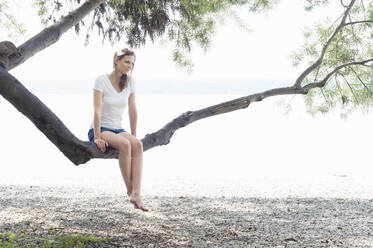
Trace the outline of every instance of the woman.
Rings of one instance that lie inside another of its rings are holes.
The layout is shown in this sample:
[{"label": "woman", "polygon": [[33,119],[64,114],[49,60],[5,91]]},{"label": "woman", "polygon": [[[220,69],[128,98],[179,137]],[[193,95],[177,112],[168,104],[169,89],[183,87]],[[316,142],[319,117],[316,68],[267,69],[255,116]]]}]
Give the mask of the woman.
[{"label": "woman", "polygon": [[[122,176],[127,189],[127,193],[133,206],[144,211],[149,211],[143,203],[140,195],[143,155],[143,150],[141,141],[136,138],[137,112],[135,98],[135,86],[132,77],[132,73],[136,58],[134,52],[128,49],[123,49],[115,53],[113,61],[113,71],[109,74],[102,75],[96,78],[94,86],[94,117],[88,135],[90,141],[95,143],[102,152],[105,152],[108,146],[115,148],[119,151],[119,164]],[[128,110],[130,122],[131,134],[125,131],[121,126],[123,111],[128,106]]]}]

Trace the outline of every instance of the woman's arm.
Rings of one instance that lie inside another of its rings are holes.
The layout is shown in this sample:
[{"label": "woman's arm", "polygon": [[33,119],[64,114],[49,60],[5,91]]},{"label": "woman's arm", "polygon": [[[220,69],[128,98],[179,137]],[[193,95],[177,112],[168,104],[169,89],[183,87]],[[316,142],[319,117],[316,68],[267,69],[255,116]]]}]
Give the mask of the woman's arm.
[{"label": "woman's arm", "polygon": [[129,103],[128,101],[129,110],[128,108],[129,114],[130,126],[131,130],[131,134],[134,136],[136,136],[137,120],[137,110],[136,106],[135,93],[131,93],[129,97]]},{"label": "woman's arm", "polygon": [[93,96],[94,108],[94,119],[93,123],[94,133],[94,141],[97,145],[101,151],[105,152],[107,144],[107,142],[102,139],[100,133],[101,109],[102,111],[102,96],[103,96],[102,92],[98,91],[99,90],[94,90]]}]

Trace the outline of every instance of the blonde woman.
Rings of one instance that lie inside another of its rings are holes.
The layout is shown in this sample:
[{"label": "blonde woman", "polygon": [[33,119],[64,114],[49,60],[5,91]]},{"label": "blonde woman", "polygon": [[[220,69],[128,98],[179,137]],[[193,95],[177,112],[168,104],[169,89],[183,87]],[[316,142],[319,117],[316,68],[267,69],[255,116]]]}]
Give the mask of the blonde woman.
[{"label": "blonde woman", "polygon": [[[102,152],[105,152],[108,146],[115,148],[119,151],[119,165],[122,177],[127,189],[127,194],[134,207],[148,212],[148,208],[143,203],[141,197],[141,183],[143,156],[143,149],[141,141],[136,138],[137,114],[135,95],[135,83],[132,77],[132,73],[135,63],[136,57],[134,52],[128,49],[122,49],[114,54],[113,63],[113,71],[109,74],[105,74],[97,77],[95,81],[93,93],[94,101],[94,117],[88,135],[89,140],[95,143]],[[131,134],[125,131],[122,127],[122,115],[127,106],[129,115],[130,122]]]}]

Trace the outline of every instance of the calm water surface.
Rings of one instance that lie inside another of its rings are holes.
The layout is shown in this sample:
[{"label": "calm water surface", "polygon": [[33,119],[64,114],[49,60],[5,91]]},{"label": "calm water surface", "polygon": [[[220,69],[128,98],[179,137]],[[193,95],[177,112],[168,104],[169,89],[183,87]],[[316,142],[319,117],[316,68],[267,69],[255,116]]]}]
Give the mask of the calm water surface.
[{"label": "calm water surface", "polygon": [[[313,196],[325,191],[331,196],[343,196],[347,191],[352,198],[356,193],[366,197],[372,197],[373,180],[373,168],[371,160],[371,141],[373,137],[371,130],[373,119],[372,115],[354,114],[347,120],[342,120],[335,114],[313,117],[305,113],[301,97],[293,99],[294,111],[289,115],[284,115],[285,110],[277,104],[281,98],[272,98],[259,103],[252,104],[249,108],[199,121],[177,131],[168,145],[154,148],[144,154],[144,193],[165,195],[170,194],[270,196],[280,194],[284,196],[305,195]],[[22,115],[1,97],[0,104],[2,139],[0,143],[1,165],[0,184],[51,185],[89,187],[99,188],[109,192],[120,193],[124,190],[116,160],[107,160],[97,159],[76,167]],[[137,101],[139,115],[138,136],[142,137],[148,133],[156,131],[183,112],[200,109],[223,101],[238,98],[242,95],[162,95],[138,94]],[[87,139],[86,134],[92,118],[92,100],[90,94],[43,94],[39,96],[63,121],[70,130],[80,139]],[[126,115],[124,127],[130,129]]]}]

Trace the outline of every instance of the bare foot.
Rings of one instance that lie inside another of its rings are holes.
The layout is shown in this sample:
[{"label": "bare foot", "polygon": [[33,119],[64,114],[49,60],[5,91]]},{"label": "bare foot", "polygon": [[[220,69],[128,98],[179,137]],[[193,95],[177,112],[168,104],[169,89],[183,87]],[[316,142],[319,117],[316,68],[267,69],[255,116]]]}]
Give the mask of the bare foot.
[{"label": "bare foot", "polygon": [[133,204],[136,209],[140,209],[145,212],[149,211],[149,210],[143,203],[140,196],[135,194],[131,194],[130,198],[130,202]]}]

